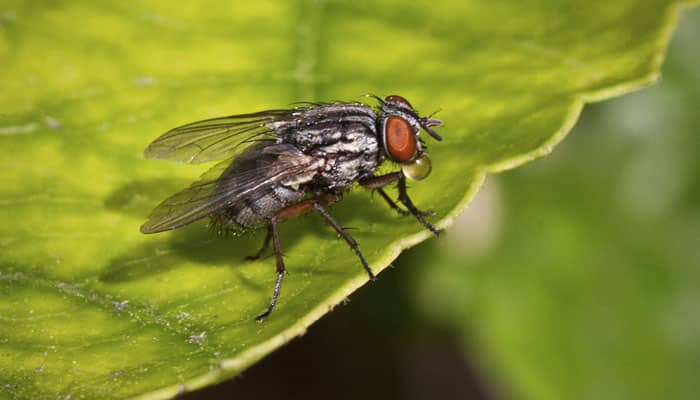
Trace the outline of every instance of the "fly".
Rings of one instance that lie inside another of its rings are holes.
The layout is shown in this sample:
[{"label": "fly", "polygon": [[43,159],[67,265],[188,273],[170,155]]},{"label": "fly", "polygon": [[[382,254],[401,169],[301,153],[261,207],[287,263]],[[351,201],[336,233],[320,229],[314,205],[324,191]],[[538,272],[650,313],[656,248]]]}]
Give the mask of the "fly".
[{"label": "fly", "polygon": [[[209,119],[188,124],[170,130],[151,143],[144,152],[146,158],[171,160],[189,163],[223,160],[208,171],[196,182],[165,200],[155,208],[140,229],[142,233],[151,234],[175,229],[207,217],[213,226],[225,231],[239,233],[266,228],[267,233],[260,251],[247,259],[257,259],[263,256],[272,242],[276,263],[277,276],[270,304],[256,319],[260,321],[269,315],[277,303],[285,271],[278,229],[278,222],[315,211],[344,239],[357,256],[371,280],[375,278],[356,241],[327,211],[326,207],[340,200],[356,181],[362,187],[377,191],[392,209],[403,215],[412,215],[424,226],[436,235],[440,232],[424,218],[431,213],[421,211],[413,204],[406,190],[406,179],[423,180],[431,171],[431,163],[425,145],[419,136],[421,129],[438,141],[443,139],[432,128],[442,125],[440,121],[429,116],[421,117],[406,99],[395,94],[382,99],[374,96],[379,103],[376,109],[359,102],[337,103],[310,103],[291,109],[280,109]],[[399,165],[398,171],[376,176],[379,166],[387,160]],[[397,183],[399,206],[384,190],[384,186]]]}]

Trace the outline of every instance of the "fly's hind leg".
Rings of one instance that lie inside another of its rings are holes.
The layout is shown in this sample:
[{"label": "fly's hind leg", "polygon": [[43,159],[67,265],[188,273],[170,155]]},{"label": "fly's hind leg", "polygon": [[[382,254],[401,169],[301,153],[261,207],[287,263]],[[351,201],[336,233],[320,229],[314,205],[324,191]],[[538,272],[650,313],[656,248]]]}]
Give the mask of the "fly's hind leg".
[{"label": "fly's hind leg", "polygon": [[286,271],[283,259],[279,237],[278,228],[278,221],[296,217],[313,210],[315,204],[330,204],[338,200],[338,196],[331,194],[324,194],[313,199],[309,199],[283,209],[278,212],[270,221],[270,225],[268,229],[268,235],[259,254],[263,252],[269,245],[270,239],[273,245],[273,249],[276,259],[276,265],[277,277],[271,301],[266,311],[256,317],[256,321],[261,321],[265,318],[270,315],[277,303],[280,293],[283,278]]},{"label": "fly's hind leg", "polygon": [[273,234],[272,230],[272,226],[270,225],[267,230],[267,232],[262,245],[258,252],[254,255],[247,256],[246,255],[245,260],[252,261],[260,259],[265,253],[269,247],[271,239]]},{"label": "fly's hind leg", "polygon": [[277,276],[271,301],[266,311],[256,317],[256,321],[261,321],[271,313],[277,303],[284,275],[286,271],[282,255],[277,225],[278,221],[278,217],[276,216],[271,219],[271,223],[268,236],[265,241],[269,247],[269,237],[271,237],[273,244],[273,248],[276,259],[276,266]]}]

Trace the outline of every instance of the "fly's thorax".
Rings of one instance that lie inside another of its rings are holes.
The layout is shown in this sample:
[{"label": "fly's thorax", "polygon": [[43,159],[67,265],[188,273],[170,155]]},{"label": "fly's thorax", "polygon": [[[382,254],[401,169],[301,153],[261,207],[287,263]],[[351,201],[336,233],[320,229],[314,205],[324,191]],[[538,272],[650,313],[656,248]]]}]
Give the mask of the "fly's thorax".
[{"label": "fly's thorax", "polygon": [[353,131],[347,131],[342,141],[324,146],[320,146],[313,151],[316,157],[325,159],[324,167],[319,174],[322,182],[331,187],[347,187],[360,178],[373,175],[381,161],[378,141],[374,135],[368,134],[363,128]]},{"label": "fly's thorax", "polygon": [[335,143],[342,140],[348,129],[359,125],[370,131],[376,138],[377,134],[376,127],[377,116],[374,110],[369,106],[359,103],[338,103],[317,106],[297,111],[288,119],[271,123],[279,141],[294,145],[301,150],[308,153],[316,147]]},{"label": "fly's thorax", "polygon": [[372,175],[381,161],[382,157],[377,136],[377,116],[371,107],[357,103],[342,103],[319,106],[299,112],[293,120],[275,123],[279,143],[291,143],[301,151],[320,162],[318,172],[314,179],[313,189],[324,188],[343,188],[348,187],[359,178]]}]

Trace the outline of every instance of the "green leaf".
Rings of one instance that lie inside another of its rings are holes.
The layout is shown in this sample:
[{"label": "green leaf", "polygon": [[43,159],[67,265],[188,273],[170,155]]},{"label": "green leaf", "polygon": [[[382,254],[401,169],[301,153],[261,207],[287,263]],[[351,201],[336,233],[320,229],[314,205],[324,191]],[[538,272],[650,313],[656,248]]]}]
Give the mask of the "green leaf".
[{"label": "green leaf", "polygon": [[[218,237],[200,223],[169,233],[144,237],[137,230],[152,207],[169,194],[187,185],[206,168],[142,160],[142,149],[160,133],[176,125],[203,118],[280,107],[302,100],[362,100],[362,93],[401,94],[425,113],[441,108],[443,143],[429,143],[434,170],[429,178],[409,189],[419,207],[436,210],[438,225],[445,228],[472,198],[487,173],[510,168],[549,152],[574,124],[584,101],[600,100],[655,82],[681,3],[671,1],[541,2],[497,4],[453,2],[427,3],[383,2],[370,5],[314,1],[222,5],[214,1],[185,5],[166,2],[96,4],[85,2],[35,4],[17,1],[0,6],[0,161],[0,337],[0,392],[12,397],[163,398],[233,376],[300,333],[368,280],[352,252],[314,214],[283,224],[280,233],[289,271],[276,312],[261,325],[252,319],[267,306],[275,277],[272,259],[244,263],[243,257],[256,251],[263,236]],[[329,211],[353,233],[376,273],[387,266],[402,250],[430,236],[414,219],[398,217],[368,193],[357,189]]]}]

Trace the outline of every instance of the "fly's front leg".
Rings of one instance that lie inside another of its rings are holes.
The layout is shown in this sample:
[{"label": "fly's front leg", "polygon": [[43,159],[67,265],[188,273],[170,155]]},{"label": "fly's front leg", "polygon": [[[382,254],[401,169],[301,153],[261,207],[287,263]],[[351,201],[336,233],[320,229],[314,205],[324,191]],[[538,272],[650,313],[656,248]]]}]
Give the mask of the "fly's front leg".
[{"label": "fly's front leg", "polygon": [[378,176],[373,176],[359,181],[360,185],[365,188],[377,191],[381,196],[393,210],[404,216],[409,215],[409,211],[401,208],[398,204],[391,199],[383,189],[383,187],[398,180],[403,175],[400,171]]},{"label": "fly's front leg", "polygon": [[375,176],[371,176],[365,179],[359,180],[360,185],[365,188],[370,189],[380,189],[387,185],[397,181],[403,176],[403,172],[399,171],[398,172],[394,172],[383,175]]},{"label": "fly's front leg", "polygon": [[379,189],[375,189],[380,195],[387,203],[390,207],[401,215],[404,216],[410,215],[410,211],[404,209],[399,206],[394,202],[382,188],[377,188]]},{"label": "fly's front leg", "polygon": [[440,231],[427,221],[424,219],[424,215],[413,203],[407,193],[406,186],[406,178],[402,175],[398,181],[399,201],[417,218],[419,222],[437,236],[440,234]]},{"label": "fly's front leg", "polygon": [[[405,178],[402,171],[382,175],[370,177],[359,181],[360,185],[365,188],[377,191],[390,207],[401,215],[404,216],[416,214],[410,210],[402,209],[382,188],[387,185]],[[417,213],[423,216],[430,216],[435,213],[431,210],[424,211],[416,209]]]}]

